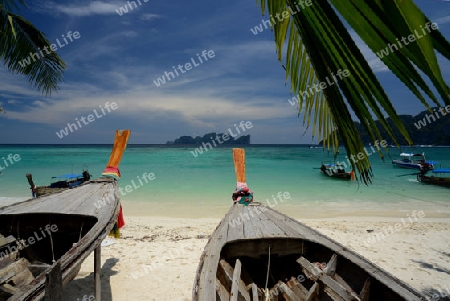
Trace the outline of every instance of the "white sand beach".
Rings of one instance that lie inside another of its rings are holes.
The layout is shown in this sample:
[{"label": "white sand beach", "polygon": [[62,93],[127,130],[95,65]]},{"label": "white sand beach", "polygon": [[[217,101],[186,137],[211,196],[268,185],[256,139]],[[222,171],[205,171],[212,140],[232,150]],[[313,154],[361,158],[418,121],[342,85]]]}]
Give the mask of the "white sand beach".
[{"label": "white sand beach", "polygon": [[[123,229],[121,239],[109,239],[115,243],[102,248],[102,300],[177,300],[184,301],[191,300],[191,291],[200,256],[209,236],[221,220],[217,218],[181,218],[142,216],[126,216],[127,225]],[[411,224],[405,218],[401,227],[395,224],[402,223],[399,217],[379,217],[342,216],[333,218],[307,219],[299,220],[358,253],[414,288],[430,300],[446,300],[445,296],[450,294],[450,217],[425,217],[413,219]],[[67,300],[93,300],[93,254],[85,261],[77,278],[66,287],[65,294]],[[384,232],[384,237],[375,235]]]}]

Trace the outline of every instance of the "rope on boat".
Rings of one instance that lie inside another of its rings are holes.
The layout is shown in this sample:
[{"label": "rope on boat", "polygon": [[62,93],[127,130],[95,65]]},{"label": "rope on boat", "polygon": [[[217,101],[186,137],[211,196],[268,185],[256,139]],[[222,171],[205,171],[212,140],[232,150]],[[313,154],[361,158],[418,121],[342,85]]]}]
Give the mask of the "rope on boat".
[{"label": "rope on boat", "polygon": [[82,231],[84,223],[84,222],[83,220],[80,231],[79,240],[80,242],[82,235]]},{"label": "rope on boat", "polygon": [[20,239],[20,235],[19,228],[20,230],[19,224],[20,226],[20,220],[18,220],[17,227],[17,239]]},{"label": "rope on boat", "polygon": [[51,245],[52,253],[52,258],[53,258],[52,262],[55,263],[54,249],[52,237],[51,231],[48,231],[51,233],[49,233]]},{"label": "rope on boat", "polygon": [[270,297],[269,291],[267,287],[268,286],[268,282],[270,270],[270,251],[271,247],[269,243],[268,248],[268,263],[266,279],[265,288],[264,293],[265,291],[265,297],[266,301],[269,301],[269,297]]}]

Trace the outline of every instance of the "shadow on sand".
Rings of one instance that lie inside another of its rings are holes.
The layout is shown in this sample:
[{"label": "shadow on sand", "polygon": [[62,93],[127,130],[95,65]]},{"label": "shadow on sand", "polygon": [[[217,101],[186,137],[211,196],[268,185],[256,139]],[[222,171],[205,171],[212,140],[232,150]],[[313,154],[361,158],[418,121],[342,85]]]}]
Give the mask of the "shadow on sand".
[{"label": "shadow on sand", "polygon": [[426,300],[433,301],[450,301],[450,294],[448,290],[447,289],[443,289],[429,288],[428,287],[421,291],[421,293],[428,298],[424,299]]},{"label": "shadow on sand", "polygon": [[446,268],[440,267],[436,265],[421,261],[411,260],[414,262],[420,264],[420,267],[423,268],[435,270],[435,271],[448,274],[450,275],[450,270]]},{"label": "shadow on sand", "polygon": [[[88,275],[82,278],[78,278],[70,282],[64,289],[64,300],[71,301],[90,301],[94,300],[95,293],[94,292],[94,275],[93,270],[94,268],[92,264],[92,272]],[[115,265],[120,259],[114,258],[108,258],[101,268],[101,291],[102,301],[112,301],[112,294],[110,282],[110,277],[118,273],[118,272],[112,270]]]},{"label": "shadow on sand", "polygon": [[[423,289],[421,293],[428,298],[425,300],[435,301],[439,300],[440,301],[450,301],[450,286],[447,284],[443,284],[440,286],[445,288],[443,288],[427,287],[428,288]],[[414,262],[420,264],[420,268],[430,269],[438,272],[445,273],[450,275],[450,270],[436,265],[421,261],[411,260]],[[450,255],[448,253],[440,252],[448,256]],[[447,285],[446,287],[443,286]]]}]

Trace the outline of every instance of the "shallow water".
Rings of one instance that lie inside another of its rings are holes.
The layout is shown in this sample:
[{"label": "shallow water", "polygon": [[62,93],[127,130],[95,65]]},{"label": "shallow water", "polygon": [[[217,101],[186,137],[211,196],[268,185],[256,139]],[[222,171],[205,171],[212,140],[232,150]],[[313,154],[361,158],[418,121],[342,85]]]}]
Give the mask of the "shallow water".
[{"label": "shallow water", "polygon": [[[374,175],[373,183],[368,186],[361,183],[336,180],[325,177],[318,170],[322,161],[332,161],[333,157],[322,150],[299,146],[275,145],[273,146],[246,146],[247,183],[255,193],[255,200],[271,205],[276,205],[279,210],[288,214],[293,213],[307,217],[307,212],[317,215],[332,216],[336,213],[371,210],[382,210],[385,204],[400,211],[411,210],[419,206],[445,211],[450,202],[449,194],[450,189],[418,183],[415,175],[397,176],[414,173],[414,170],[394,168],[388,155],[384,163],[376,153],[371,158]],[[160,146],[140,146],[132,145],[127,148],[120,166],[122,177],[119,183],[121,199],[138,213],[140,208],[147,214],[183,216],[221,216],[232,203],[231,195],[235,187],[235,176],[231,148],[222,147],[210,150],[196,157],[191,153],[195,148],[180,148]],[[41,146],[33,145],[11,145],[0,147],[0,158],[7,160],[8,154],[19,155],[21,159],[6,167],[2,159],[0,165],[4,168],[0,177],[0,204],[30,197],[30,189],[24,174],[32,172],[35,185],[48,185],[52,176],[73,172],[81,172],[86,166],[94,177],[99,177],[107,162],[111,149],[110,145]],[[415,148],[414,152],[425,152],[428,159],[440,162],[443,167],[450,167],[450,148]],[[400,152],[396,149],[389,149],[394,159]],[[284,193],[290,198],[278,197]],[[341,156],[338,160],[345,161],[345,156]]]}]

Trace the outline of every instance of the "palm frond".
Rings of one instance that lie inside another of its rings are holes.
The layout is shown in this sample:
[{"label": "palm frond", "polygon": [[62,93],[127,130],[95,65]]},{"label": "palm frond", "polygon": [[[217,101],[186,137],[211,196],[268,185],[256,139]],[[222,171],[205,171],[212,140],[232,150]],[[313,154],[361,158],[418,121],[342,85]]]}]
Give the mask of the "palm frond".
[{"label": "palm frond", "polygon": [[[404,35],[410,34],[421,24],[406,14],[410,13],[417,17],[422,16],[420,20],[425,22],[426,18],[410,4],[404,8],[397,5],[387,5],[381,0],[376,1],[350,0],[350,5],[339,0],[298,1],[294,0],[259,0],[264,15],[266,8],[271,16],[284,16],[280,22],[272,22],[278,58],[283,64],[283,48],[287,43],[286,60],[286,78],[290,79],[291,93],[298,96],[299,111],[305,114],[304,120],[309,125],[313,113],[313,135],[318,127],[319,138],[332,139],[333,150],[338,151],[338,132],[347,151],[348,158],[359,158],[351,162],[353,168],[358,170],[361,180],[367,183],[371,178],[371,167],[362,142],[352,118],[352,113],[357,117],[374,142],[383,139],[375,123],[376,118],[397,145],[396,137],[384,117],[390,117],[395,126],[411,145],[413,143],[392,104],[372,70],[337,14],[336,9],[344,17],[360,36],[373,49],[379,51],[381,45],[386,48],[389,41],[395,41],[396,34]],[[427,102],[418,87],[437,104],[437,98],[415,68],[422,70],[433,83],[442,98],[447,102],[446,88],[433,50],[433,44],[442,52],[448,54],[447,43],[440,33],[435,32],[427,38],[422,40],[417,49],[404,50],[392,53],[385,58],[386,64],[426,106]],[[318,83],[322,89],[312,95],[305,95],[305,91]],[[386,20],[394,20],[397,27],[398,17],[403,25],[393,31]],[[335,80],[338,73],[347,72],[349,76]],[[360,159],[359,153],[365,158]]]},{"label": "palm frond", "polygon": [[19,6],[26,6],[26,4],[24,0],[0,0],[0,7],[4,7],[5,9],[9,11],[17,10],[21,7]]},{"label": "palm frond", "polygon": [[[65,64],[59,57],[50,47],[51,43],[47,39],[42,32],[41,32],[28,21],[20,16],[6,10],[5,6],[0,5],[0,55],[8,69],[14,73],[24,74],[32,85],[38,90],[48,95],[53,91],[58,89],[58,83],[62,81]],[[28,60],[29,64],[23,60]]]}]

